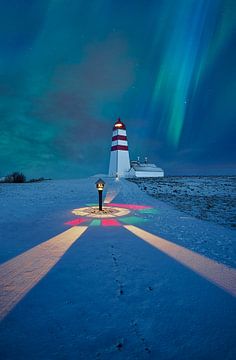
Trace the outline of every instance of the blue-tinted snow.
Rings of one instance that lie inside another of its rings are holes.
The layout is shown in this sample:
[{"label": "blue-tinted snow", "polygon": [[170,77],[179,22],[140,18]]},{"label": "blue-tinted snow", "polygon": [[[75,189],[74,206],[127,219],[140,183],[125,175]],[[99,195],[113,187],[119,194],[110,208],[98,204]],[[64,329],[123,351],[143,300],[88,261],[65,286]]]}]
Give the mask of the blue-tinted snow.
[{"label": "blue-tinted snow", "polygon": [[[158,359],[193,359],[236,359],[236,302],[235,298],[135,236],[123,228],[90,227],[72,246],[55,266],[17,305],[0,324],[0,358],[5,360],[10,359],[50,360],[59,359],[123,359],[127,360]],[[0,263],[5,262],[59,233],[67,229],[64,223],[71,219],[71,209],[98,201],[93,178],[83,180],[57,181],[18,185],[8,184],[0,184],[1,207],[0,228]],[[144,229],[224,264],[235,267],[236,262],[235,243],[235,232],[222,226],[206,221],[199,220],[173,208],[169,205],[145,194],[135,184],[122,180],[119,184],[120,191],[113,202],[146,205],[151,206],[158,210],[156,214],[143,214],[149,221],[138,225]],[[111,180],[106,179],[107,189]]]}]

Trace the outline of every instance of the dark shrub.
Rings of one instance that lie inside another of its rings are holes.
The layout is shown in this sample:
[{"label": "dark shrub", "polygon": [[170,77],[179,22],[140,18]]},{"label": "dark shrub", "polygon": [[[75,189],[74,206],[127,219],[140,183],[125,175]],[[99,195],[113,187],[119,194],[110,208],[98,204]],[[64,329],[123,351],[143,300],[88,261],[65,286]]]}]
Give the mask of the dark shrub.
[{"label": "dark shrub", "polygon": [[5,182],[14,183],[24,183],[26,180],[26,178],[24,174],[23,173],[15,172],[11,174],[6,176],[5,181]]},{"label": "dark shrub", "polygon": [[32,183],[33,182],[41,182],[45,180],[42,176],[41,178],[34,178],[29,180],[28,182]]}]

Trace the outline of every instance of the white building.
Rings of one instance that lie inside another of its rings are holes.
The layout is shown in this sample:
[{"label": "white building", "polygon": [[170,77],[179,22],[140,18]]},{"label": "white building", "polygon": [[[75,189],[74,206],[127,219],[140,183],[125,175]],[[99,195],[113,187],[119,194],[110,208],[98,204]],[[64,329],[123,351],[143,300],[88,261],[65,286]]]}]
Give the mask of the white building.
[{"label": "white building", "polygon": [[145,162],[143,163],[138,160],[139,161],[131,161],[131,167],[127,175],[127,177],[136,178],[143,178],[152,177],[150,178],[157,177],[164,177],[164,170],[158,167],[154,164],[149,163],[147,162],[147,158],[145,158]]},{"label": "white building", "polygon": [[109,176],[114,177],[140,178],[155,177],[163,177],[164,173],[163,169],[159,168],[154,164],[150,164],[147,162],[147,158],[145,158],[145,162],[140,162],[138,157],[138,161],[130,161],[127,138],[126,129],[125,125],[119,118],[115,124],[114,123],[112,138],[112,142],[110,158],[109,171]]}]

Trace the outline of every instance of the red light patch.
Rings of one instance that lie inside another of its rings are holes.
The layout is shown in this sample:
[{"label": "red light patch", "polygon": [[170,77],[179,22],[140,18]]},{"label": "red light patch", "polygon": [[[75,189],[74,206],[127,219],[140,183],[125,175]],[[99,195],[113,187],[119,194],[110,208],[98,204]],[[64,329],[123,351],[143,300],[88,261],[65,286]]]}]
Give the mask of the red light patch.
[{"label": "red light patch", "polygon": [[[140,205],[128,204],[118,204],[110,203],[103,207],[108,213],[103,212],[101,217],[98,212],[94,213],[95,204],[90,204],[89,203],[90,207],[86,208],[73,209],[72,213],[78,216],[82,215],[83,216],[72,220],[65,223],[65,225],[75,226],[83,224],[88,222],[88,226],[98,226],[100,225],[106,227],[120,227],[125,226],[122,224],[135,224],[141,222],[148,221],[148,219],[137,216],[132,216],[132,210],[137,211],[133,215],[139,215],[147,213],[157,213],[157,210],[152,208],[151,206]],[[123,217],[130,213],[131,212],[130,216]],[[108,207],[112,207],[112,209],[107,209]],[[115,219],[117,217],[119,221]],[[96,210],[98,210],[96,205]]]},{"label": "red light patch", "polygon": [[121,226],[121,225],[117,220],[113,219],[102,219],[102,226]]},{"label": "red light patch", "polygon": [[84,218],[77,218],[79,219],[75,219],[65,223],[67,225],[75,226],[88,221],[88,219]]}]

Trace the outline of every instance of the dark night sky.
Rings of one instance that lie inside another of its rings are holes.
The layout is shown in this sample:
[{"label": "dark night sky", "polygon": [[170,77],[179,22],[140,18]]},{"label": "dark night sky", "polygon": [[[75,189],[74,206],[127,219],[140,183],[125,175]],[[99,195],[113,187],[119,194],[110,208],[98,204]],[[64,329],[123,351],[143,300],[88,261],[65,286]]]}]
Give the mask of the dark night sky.
[{"label": "dark night sky", "polygon": [[93,1],[67,0],[1,0],[0,8],[0,177],[15,170],[22,171],[29,177],[73,178],[108,172],[109,156],[113,124],[119,115],[126,125],[131,158],[148,156],[149,160],[164,168],[167,174],[235,174],[236,102],[236,49],[235,44],[236,0],[97,0]]}]

